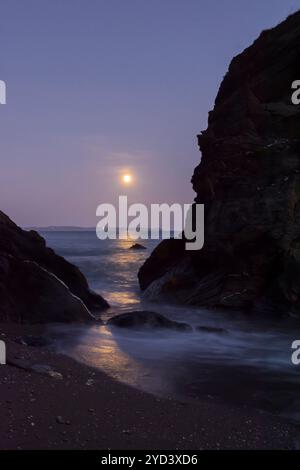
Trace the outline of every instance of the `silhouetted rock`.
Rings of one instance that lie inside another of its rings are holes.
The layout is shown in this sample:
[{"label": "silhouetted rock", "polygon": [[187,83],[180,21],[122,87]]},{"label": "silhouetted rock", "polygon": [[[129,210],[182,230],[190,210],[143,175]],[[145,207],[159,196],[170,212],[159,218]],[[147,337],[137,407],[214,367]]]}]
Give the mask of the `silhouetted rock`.
[{"label": "silhouetted rock", "polygon": [[90,311],[96,314],[108,306],[107,302],[99,295],[89,290],[86,279],[79,269],[58,255],[51,249],[46,247],[45,240],[35,231],[26,232],[16,225],[4,214],[0,211],[0,321],[29,322],[56,322],[87,321],[92,318]]},{"label": "silhouetted rock", "polygon": [[16,342],[23,345],[27,346],[36,347],[42,347],[49,346],[51,343],[50,339],[47,338],[43,336],[39,336],[27,335],[19,338],[17,338]]},{"label": "silhouetted rock", "polygon": [[201,332],[212,333],[216,333],[221,334],[228,333],[227,329],[215,327],[203,326],[197,326],[196,329],[197,330]]},{"label": "silhouetted rock", "polygon": [[165,274],[172,267],[176,265],[176,261],[181,258],[184,254],[184,244],[181,239],[172,239],[168,240],[163,240],[154,250],[149,257],[145,262],[140,269],[138,274],[140,285],[143,290],[147,288],[155,279],[159,278]]},{"label": "silhouetted rock", "polygon": [[146,247],[138,243],[136,243],[131,246],[130,247],[131,250],[145,250],[146,248]]},{"label": "silhouetted rock", "polygon": [[[156,248],[139,272],[140,287],[154,300],[163,295],[183,303],[202,306],[234,308],[284,313],[293,312],[298,314],[300,303],[300,239],[299,235],[300,213],[300,108],[291,103],[291,85],[294,80],[300,79],[299,56],[296,45],[300,40],[300,12],[297,12],[277,27],[263,32],[254,44],[233,60],[219,90],[214,109],[209,115],[208,129],[198,137],[202,158],[192,177],[193,188],[197,194],[195,202],[205,204],[205,242],[203,250],[186,252],[183,240],[165,241]],[[185,282],[172,291],[168,288],[176,278]]]},{"label": "silhouetted rock", "polygon": [[193,329],[188,325],[189,324],[176,322],[168,319],[162,315],[155,312],[147,311],[133,311],[113,317],[107,321],[108,325],[116,326],[122,328],[145,329],[143,328],[156,329],[170,329],[180,331],[189,331]]},{"label": "silhouetted rock", "polygon": [[34,372],[39,374],[48,376],[55,379],[61,380],[63,379],[63,375],[57,371],[53,370],[52,366],[51,366],[47,364],[33,364],[27,360],[22,359],[18,359],[12,358],[14,359],[8,359],[7,361],[7,365],[30,372]]}]

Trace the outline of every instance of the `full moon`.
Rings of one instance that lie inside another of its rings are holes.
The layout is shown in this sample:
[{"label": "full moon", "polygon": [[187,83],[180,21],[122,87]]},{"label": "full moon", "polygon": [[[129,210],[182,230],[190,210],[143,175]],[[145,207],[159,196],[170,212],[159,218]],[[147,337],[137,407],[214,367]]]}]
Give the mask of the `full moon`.
[{"label": "full moon", "polygon": [[129,174],[124,174],[122,178],[123,182],[126,184],[130,184],[132,181],[132,176]]}]

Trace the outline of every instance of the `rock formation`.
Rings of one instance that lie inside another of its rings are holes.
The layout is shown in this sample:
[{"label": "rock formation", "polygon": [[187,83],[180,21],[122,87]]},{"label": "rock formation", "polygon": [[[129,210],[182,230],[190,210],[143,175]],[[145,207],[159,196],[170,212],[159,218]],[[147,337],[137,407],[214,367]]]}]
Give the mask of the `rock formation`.
[{"label": "rock formation", "polygon": [[170,320],[162,315],[155,312],[147,311],[134,311],[118,315],[108,320],[107,324],[113,326],[121,328],[142,329],[166,329],[178,331],[192,331],[192,327],[186,323],[178,322]]},{"label": "rock formation", "polygon": [[129,248],[129,249],[134,250],[145,250],[146,248],[146,247],[138,243],[136,243],[132,245]]},{"label": "rock formation", "polygon": [[300,107],[291,104],[292,82],[300,78],[300,12],[296,12],[276,27],[263,32],[253,45],[233,59],[219,90],[213,111],[209,113],[208,128],[197,137],[202,155],[201,161],[194,171],[192,182],[196,195],[195,202],[205,204],[205,244],[203,249],[197,252],[186,252],[182,240],[163,241],[156,249],[139,271],[140,285],[150,298],[155,299],[162,296],[184,303],[212,307],[222,307],[298,314],[300,304]]},{"label": "rock formation", "polygon": [[83,274],[74,266],[58,255],[51,249],[47,247],[44,239],[36,232],[23,230],[10,220],[4,213],[0,212],[0,322],[57,322],[86,321],[92,318],[90,312],[97,313],[109,306],[101,296],[89,290],[87,282]]}]

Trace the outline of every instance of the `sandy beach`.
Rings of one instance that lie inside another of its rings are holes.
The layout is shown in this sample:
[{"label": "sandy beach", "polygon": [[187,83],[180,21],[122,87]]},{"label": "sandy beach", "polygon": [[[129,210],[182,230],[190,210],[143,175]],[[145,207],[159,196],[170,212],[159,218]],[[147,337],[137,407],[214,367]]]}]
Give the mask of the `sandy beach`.
[{"label": "sandy beach", "polygon": [[[0,436],[1,449],[135,449],[179,450],[224,449],[294,449],[298,447],[299,428],[267,413],[201,401],[194,403],[188,403],[167,399],[162,399],[117,382],[100,371],[82,365],[67,357],[56,354],[47,347],[35,347],[21,344],[20,337],[27,335],[41,335],[42,327],[0,324],[1,338],[6,343],[8,364],[0,366],[1,401],[0,416],[1,423]],[[51,366],[51,374],[39,367],[43,373],[33,371],[29,368],[41,364]]]}]

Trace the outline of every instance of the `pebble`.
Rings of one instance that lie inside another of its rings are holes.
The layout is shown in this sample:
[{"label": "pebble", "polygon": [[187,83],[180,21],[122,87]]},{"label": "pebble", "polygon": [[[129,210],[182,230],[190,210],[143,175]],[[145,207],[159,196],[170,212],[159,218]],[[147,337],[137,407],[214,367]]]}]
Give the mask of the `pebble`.
[{"label": "pebble", "polygon": [[58,416],[56,417],[56,421],[59,425],[60,424],[70,425],[72,423],[68,420],[65,420],[62,416]]}]

